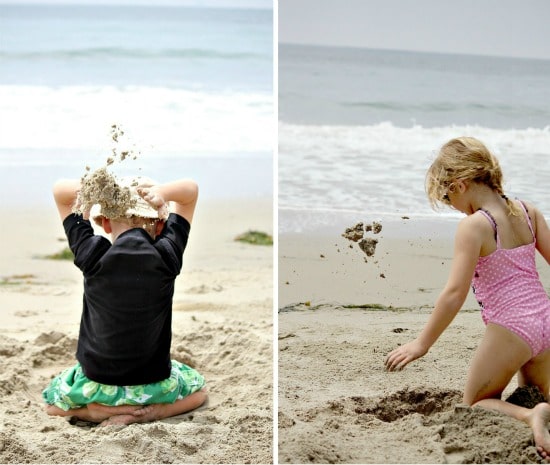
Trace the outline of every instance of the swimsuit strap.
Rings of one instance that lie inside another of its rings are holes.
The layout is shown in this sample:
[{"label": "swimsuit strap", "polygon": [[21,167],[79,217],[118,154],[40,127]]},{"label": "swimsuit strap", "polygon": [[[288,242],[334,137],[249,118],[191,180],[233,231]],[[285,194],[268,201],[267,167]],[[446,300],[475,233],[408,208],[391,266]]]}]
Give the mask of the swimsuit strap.
[{"label": "swimsuit strap", "polygon": [[528,213],[527,207],[525,205],[522,201],[518,199],[518,201],[520,204],[525,214],[525,215],[528,225],[533,237],[533,239],[536,239],[534,231],[532,225],[530,217]]},{"label": "swimsuit strap", "polygon": [[497,224],[490,212],[482,208],[480,208],[476,211],[478,211],[484,215],[488,220],[491,224],[494,230],[495,234],[495,238],[497,246],[497,249],[500,249],[500,238],[498,232]]}]

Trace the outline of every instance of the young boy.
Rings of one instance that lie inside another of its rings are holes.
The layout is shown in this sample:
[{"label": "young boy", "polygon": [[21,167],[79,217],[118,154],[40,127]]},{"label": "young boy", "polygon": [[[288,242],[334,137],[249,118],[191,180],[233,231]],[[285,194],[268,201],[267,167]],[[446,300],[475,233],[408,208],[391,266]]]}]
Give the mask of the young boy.
[{"label": "young boy", "polygon": [[[79,363],[57,376],[43,392],[48,415],[70,416],[104,425],[148,422],[180,414],[199,407],[207,398],[203,377],[195,370],[170,358],[172,302],[175,278],[179,274],[198,195],[197,185],[192,180],[185,179],[161,185],[143,184],[132,187],[136,182],[126,182],[134,205],[120,218],[106,218],[98,204],[91,209],[91,217],[112,237],[112,244],[103,236],[95,235],[89,220],[90,212],[72,213],[81,188],[79,180],[65,180],[57,182],[52,191],[77,265],[84,275],[84,301],[76,356]],[[174,212],[168,214],[168,202],[172,203]]]}]

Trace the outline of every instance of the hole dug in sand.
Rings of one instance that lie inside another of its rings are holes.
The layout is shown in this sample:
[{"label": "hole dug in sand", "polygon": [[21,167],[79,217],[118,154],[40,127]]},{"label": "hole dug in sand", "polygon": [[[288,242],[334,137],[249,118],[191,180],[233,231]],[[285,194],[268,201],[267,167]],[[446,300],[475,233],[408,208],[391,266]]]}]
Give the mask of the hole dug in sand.
[{"label": "hole dug in sand", "polygon": [[381,397],[349,397],[337,399],[292,415],[282,413],[282,426],[279,430],[279,463],[541,463],[533,444],[532,433],[527,425],[503,414],[480,408],[470,408],[462,403],[462,392],[457,390],[418,387],[414,389],[406,389]]},{"label": "hole dug in sand", "polygon": [[354,411],[357,414],[368,414],[373,415],[383,422],[393,422],[413,413],[418,413],[422,415],[427,416],[450,409],[455,404],[461,401],[462,395],[461,391],[451,390],[447,391],[443,390],[426,389],[424,390],[402,390],[381,399],[377,402],[363,397],[351,397],[350,400],[356,404]]}]

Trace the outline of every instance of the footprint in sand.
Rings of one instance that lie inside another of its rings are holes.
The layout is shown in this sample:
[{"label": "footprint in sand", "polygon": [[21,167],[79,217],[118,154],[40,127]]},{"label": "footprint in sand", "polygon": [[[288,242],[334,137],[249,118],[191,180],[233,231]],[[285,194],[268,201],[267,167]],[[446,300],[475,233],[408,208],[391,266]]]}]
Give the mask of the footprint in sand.
[{"label": "footprint in sand", "polygon": [[213,292],[222,292],[224,288],[220,285],[209,286],[202,284],[199,286],[195,286],[187,289],[186,292],[192,294],[207,294]]}]

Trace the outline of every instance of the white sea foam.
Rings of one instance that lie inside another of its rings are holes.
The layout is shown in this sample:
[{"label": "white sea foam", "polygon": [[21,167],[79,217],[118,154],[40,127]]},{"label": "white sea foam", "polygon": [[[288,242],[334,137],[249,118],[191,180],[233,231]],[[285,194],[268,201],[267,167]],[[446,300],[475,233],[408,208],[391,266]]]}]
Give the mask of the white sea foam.
[{"label": "white sea foam", "polygon": [[336,125],[326,126],[289,124],[281,122],[279,125],[281,149],[290,152],[298,152],[304,149],[309,150],[314,146],[319,156],[334,155],[333,149],[340,147],[359,153],[366,151],[384,154],[405,153],[409,150],[429,154],[437,151],[438,147],[453,137],[469,135],[479,138],[492,148],[498,155],[505,156],[507,151],[516,154],[550,154],[548,143],[550,139],[550,125],[544,128],[512,129],[507,130],[486,128],[478,126],[450,126],[426,128],[418,125],[404,128],[394,126],[390,121],[373,125],[355,126],[342,126]]},{"label": "white sea foam", "polygon": [[546,187],[550,174],[550,127],[515,130],[492,129],[476,126],[451,126],[428,128],[417,126],[406,128],[397,127],[388,122],[362,126],[325,126],[289,124],[280,122],[279,127],[279,221],[281,230],[290,230],[303,227],[296,222],[307,213],[309,225],[326,223],[337,212],[348,215],[353,212],[398,216],[411,214],[425,216],[434,216],[423,191],[425,173],[441,145],[451,138],[464,135],[474,136],[482,140],[499,159],[505,176],[505,189],[509,195],[531,200],[550,214],[550,202]]},{"label": "white sea foam", "polygon": [[92,150],[94,154],[99,150],[111,147],[109,132],[111,124],[116,123],[121,125],[136,146],[145,151],[166,155],[199,154],[248,153],[271,152],[273,148],[273,114],[272,95],[257,93],[220,92],[216,93],[158,87],[136,86],[65,86],[61,87],[2,85],[0,89],[0,116],[1,126],[0,150],[21,149],[38,149],[46,152],[52,149]]}]

